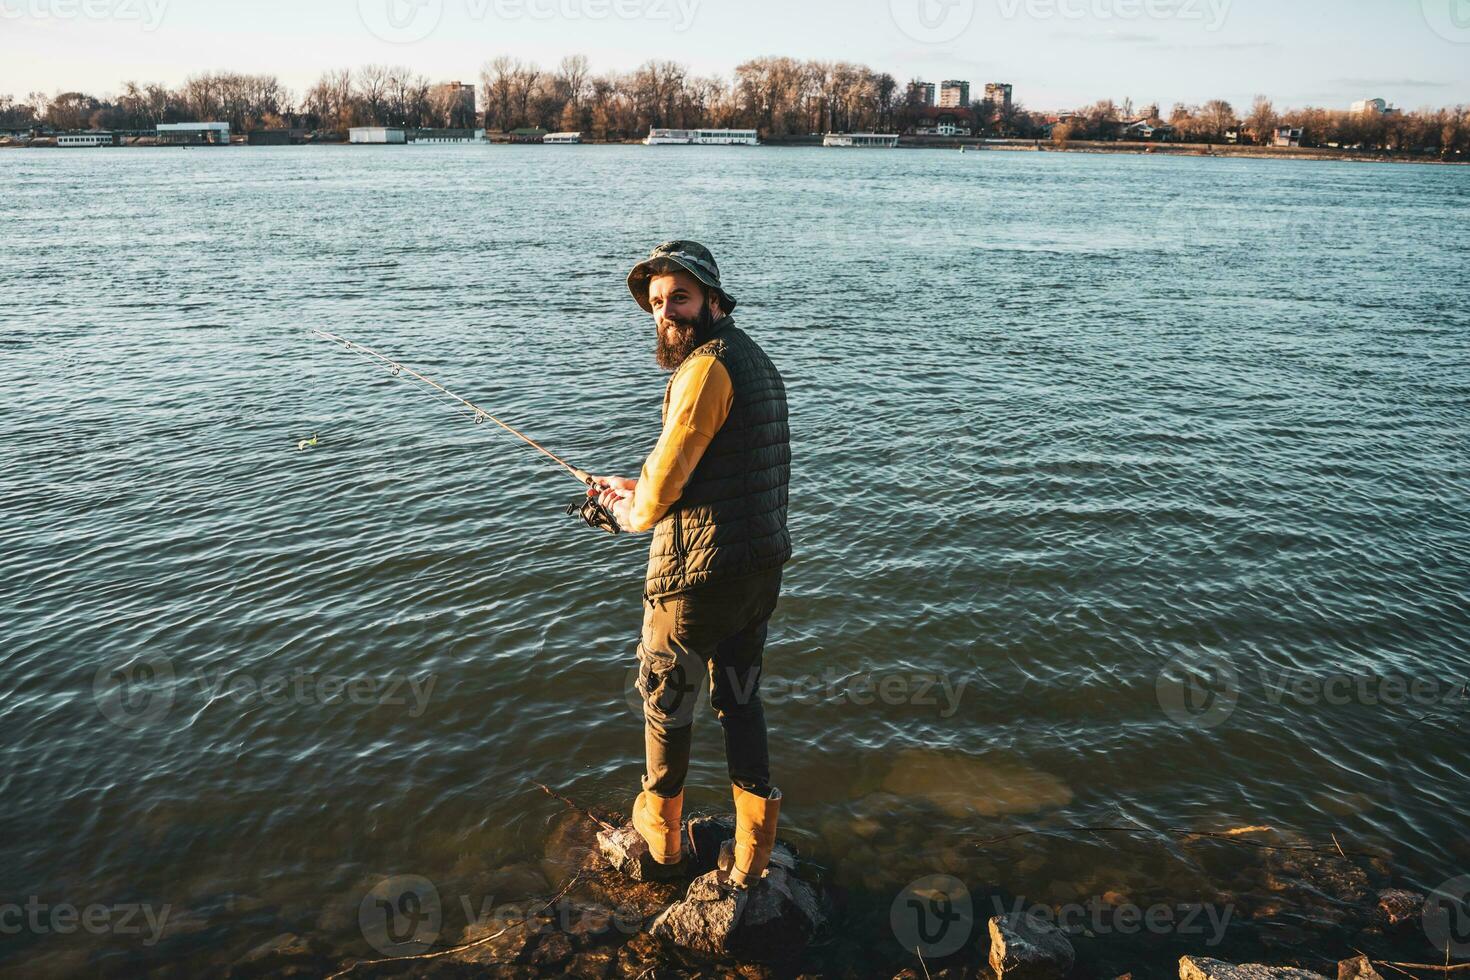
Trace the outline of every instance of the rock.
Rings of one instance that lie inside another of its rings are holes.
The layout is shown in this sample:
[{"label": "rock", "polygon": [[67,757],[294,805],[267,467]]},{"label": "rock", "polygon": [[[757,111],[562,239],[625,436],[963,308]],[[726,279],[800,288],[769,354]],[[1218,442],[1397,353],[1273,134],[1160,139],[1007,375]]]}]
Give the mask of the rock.
[{"label": "rock", "polygon": [[542,875],[547,882],[559,882],[584,865],[589,855],[595,855],[599,848],[598,837],[600,833],[598,824],[580,813],[568,812],[554,826],[546,841],[540,866]]},{"label": "rock", "polygon": [[585,951],[575,956],[567,963],[562,972],[564,976],[586,980],[597,980],[609,976],[617,962],[617,951],[609,948],[603,948]]},{"label": "rock", "polygon": [[562,932],[551,932],[543,936],[531,955],[530,960],[533,965],[544,968],[557,966],[564,963],[572,957],[574,950],[571,939]]},{"label": "rock", "polygon": [[311,954],[306,940],[293,933],[283,933],[259,945],[246,954],[239,962],[253,964],[268,960],[297,958]]},{"label": "rock", "polygon": [[1382,921],[1393,927],[1416,923],[1422,915],[1425,899],[1424,895],[1412,891],[1397,889],[1389,889],[1378,892],[1377,912]]},{"label": "rock", "polygon": [[1338,980],[1384,980],[1375,969],[1367,957],[1361,955],[1352,959],[1340,961],[1338,965]]},{"label": "rock", "polygon": [[[689,877],[690,854],[685,853],[680,863],[675,865],[662,865],[653,861],[646,842],[630,822],[612,831],[599,830],[596,836],[597,843],[602,856],[613,869],[634,882],[664,881]],[[692,850],[686,839],[683,847],[687,850]]]},{"label": "rock", "polygon": [[640,932],[619,950],[616,970],[618,975],[626,977],[639,977],[651,970],[656,972],[663,963],[664,957],[656,939],[648,932]]},{"label": "rock", "polygon": [[1267,858],[1268,875],[1266,879],[1266,886],[1276,892],[1310,892],[1347,905],[1365,904],[1369,894],[1369,882],[1366,872],[1341,856],[1317,851],[1272,851]]},{"label": "rock", "polygon": [[1327,980],[1321,974],[1291,967],[1271,967],[1258,964],[1234,965],[1208,958],[1185,956],[1180,959],[1179,980]]},{"label": "rock", "polygon": [[996,915],[989,920],[990,949],[989,964],[1000,980],[1059,980],[1070,972],[1075,960],[1075,953],[1070,942],[1062,932],[1051,924],[1033,916],[1019,915],[1004,916]]},{"label": "rock", "polygon": [[704,874],[692,882],[684,899],[671,905],[652,924],[649,931],[655,937],[712,958],[729,957],[760,962],[785,962],[796,958],[825,921],[815,889],[792,875],[784,866],[773,864],[758,883],[744,891],[729,888],[725,873],[717,870]]},{"label": "rock", "polygon": [[314,941],[289,932],[279,935],[253,948],[228,970],[228,976],[232,978],[263,976],[284,976],[313,971],[321,966],[322,958]]},{"label": "rock", "polygon": [[480,966],[516,963],[523,958],[537,936],[544,928],[544,923],[538,920],[517,921],[529,911],[525,905],[507,905],[496,909],[488,919],[467,926],[456,945],[480,944],[452,954],[447,958],[459,963]]},{"label": "rock", "polygon": [[733,818],[722,816],[704,816],[690,819],[687,824],[687,838],[692,844],[691,873],[697,876],[716,869],[721,851],[726,841],[733,841],[735,824]]}]

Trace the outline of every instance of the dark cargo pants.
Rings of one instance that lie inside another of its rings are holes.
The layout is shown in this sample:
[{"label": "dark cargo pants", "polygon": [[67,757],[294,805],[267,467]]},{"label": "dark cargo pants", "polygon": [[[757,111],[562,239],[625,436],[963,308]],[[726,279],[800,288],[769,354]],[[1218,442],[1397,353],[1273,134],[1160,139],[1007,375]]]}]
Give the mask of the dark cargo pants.
[{"label": "dark cargo pants", "polygon": [[783,569],[776,570],[667,597],[645,600],[637,686],[643,702],[647,770],[641,782],[646,791],[665,798],[676,797],[683,788],[689,765],[692,729],[700,688],[708,683],[711,706],[723,728],[727,766],[732,784],[766,797],[770,789],[767,732],[759,687],[768,624],[779,597]]}]

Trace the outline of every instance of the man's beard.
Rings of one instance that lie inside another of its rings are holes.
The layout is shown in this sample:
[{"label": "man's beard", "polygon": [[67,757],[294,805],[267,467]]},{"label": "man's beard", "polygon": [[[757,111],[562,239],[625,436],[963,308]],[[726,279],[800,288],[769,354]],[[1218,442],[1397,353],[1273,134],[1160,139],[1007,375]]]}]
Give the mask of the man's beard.
[{"label": "man's beard", "polygon": [[[708,340],[715,320],[709,306],[704,305],[697,320],[671,316],[663,318],[657,327],[657,344],[655,354],[658,365],[666,371],[675,371],[694,350]],[[667,342],[663,327],[664,321],[675,325],[677,337],[673,343]]]}]

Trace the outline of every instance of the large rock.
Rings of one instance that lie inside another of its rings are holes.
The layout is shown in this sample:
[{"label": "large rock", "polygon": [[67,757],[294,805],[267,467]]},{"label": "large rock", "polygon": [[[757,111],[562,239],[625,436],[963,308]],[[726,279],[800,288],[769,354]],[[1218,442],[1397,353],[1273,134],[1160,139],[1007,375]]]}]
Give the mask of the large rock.
[{"label": "large rock", "polygon": [[1258,964],[1234,965],[1208,958],[1185,956],[1180,959],[1179,980],[1327,980],[1321,974],[1296,968],[1266,966]]},{"label": "large rock", "polygon": [[650,933],[657,938],[713,958],[729,957],[771,963],[795,961],[825,920],[815,889],[792,875],[784,865],[773,863],[758,883],[743,891],[728,887],[726,871],[714,870],[692,881],[684,899],[671,905],[651,924]]},{"label": "large rock", "polygon": [[990,951],[989,956],[990,966],[1000,980],[1059,980],[1070,972],[1075,961],[1075,953],[1070,942],[1058,928],[1040,918],[1024,915],[994,916],[989,920]]}]

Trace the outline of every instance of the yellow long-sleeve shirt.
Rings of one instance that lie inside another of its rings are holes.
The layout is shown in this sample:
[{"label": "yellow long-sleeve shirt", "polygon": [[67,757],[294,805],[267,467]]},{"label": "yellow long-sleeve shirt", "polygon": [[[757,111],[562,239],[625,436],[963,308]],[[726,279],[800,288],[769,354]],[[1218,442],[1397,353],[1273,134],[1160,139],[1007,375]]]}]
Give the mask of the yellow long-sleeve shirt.
[{"label": "yellow long-sleeve shirt", "polygon": [[700,354],[683,366],[665,395],[662,432],[654,449],[643,465],[629,512],[627,530],[637,533],[652,529],[679,499],[691,475],[711,441],[727,419],[733,403],[733,386],[728,372],[714,356]]}]

